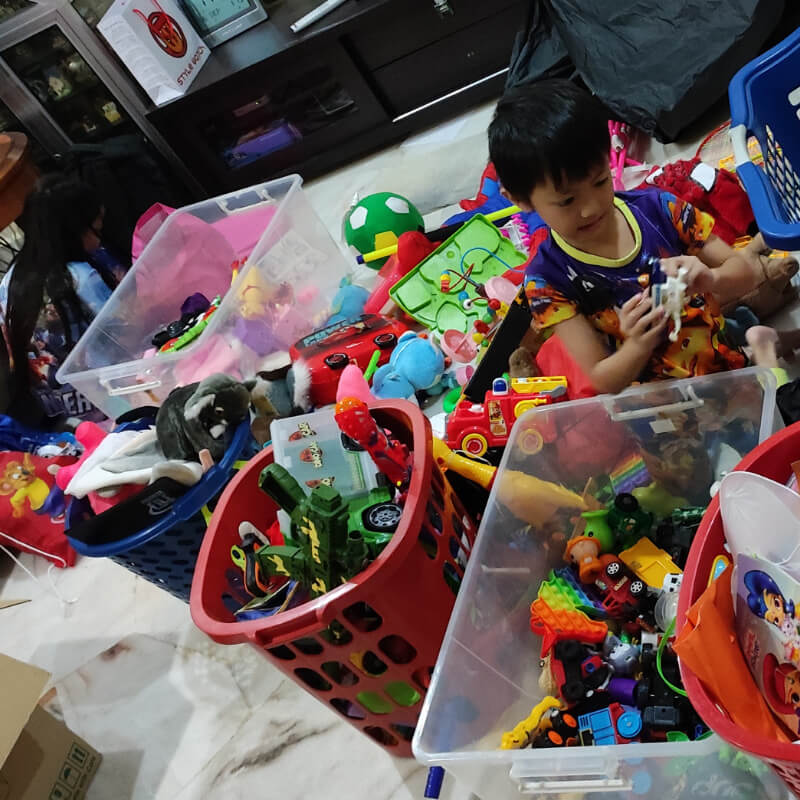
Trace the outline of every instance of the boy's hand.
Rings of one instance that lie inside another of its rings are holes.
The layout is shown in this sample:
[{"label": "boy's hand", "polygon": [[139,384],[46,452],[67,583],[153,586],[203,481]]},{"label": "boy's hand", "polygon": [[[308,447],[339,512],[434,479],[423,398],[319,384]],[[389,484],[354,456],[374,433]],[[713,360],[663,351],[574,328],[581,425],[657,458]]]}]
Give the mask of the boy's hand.
[{"label": "boy's hand", "polygon": [[649,356],[655,348],[663,339],[663,333],[668,322],[663,307],[652,309],[652,300],[648,292],[643,292],[633,296],[622,305],[619,314],[620,328],[625,338],[625,344],[630,348],[635,348],[641,353],[645,353]]},{"label": "boy's hand", "polygon": [[687,271],[684,280],[687,284],[689,294],[695,294],[714,293],[716,278],[714,271],[695,256],[683,255],[679,256],[661,259],[661,268],[665,274],[677,278],[679,269],[683,268]]}]

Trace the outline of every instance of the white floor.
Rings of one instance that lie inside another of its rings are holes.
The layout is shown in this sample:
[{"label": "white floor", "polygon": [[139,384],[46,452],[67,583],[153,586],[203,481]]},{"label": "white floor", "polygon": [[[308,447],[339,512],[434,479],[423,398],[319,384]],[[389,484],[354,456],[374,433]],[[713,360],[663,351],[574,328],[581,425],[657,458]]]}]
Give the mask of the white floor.
[{"label": "white floor", "polygon": [[[104,754],[104,761],[88,796],[93,800],[213,800],[237,797],[301,800],[312,798],[388,800],[417,800],[423,796],[426,770],[411,760],[393,759],[263,660],[253,649],[215,645],[193,626],[187,606],[109,561],[83,559],[71,570],[55,572],[55,584],[62,596],[75,602],[63,607],[49,586],[44,562],[24,555],[22,561],[39,578],[37,583],[11,563],[0,577],[0,599],[29,598],[30,602],[0,611],[0,650],[51,671],[56,692],[49,707],[62,715],[70,726]],[[456,209],[454,202],[475,194],[486,157],[485,129],[492,112],[489,104],[449,124],[320,179],[307,187],[314,205],[336,239],[340,241],[341,219],[354,194],[391,189],[409,197],[435,226]],[[448,777],[442,796],[446,800],[466,800],[469,793]],[[669,157],[693,153],[698,139],[668,150]]]}]

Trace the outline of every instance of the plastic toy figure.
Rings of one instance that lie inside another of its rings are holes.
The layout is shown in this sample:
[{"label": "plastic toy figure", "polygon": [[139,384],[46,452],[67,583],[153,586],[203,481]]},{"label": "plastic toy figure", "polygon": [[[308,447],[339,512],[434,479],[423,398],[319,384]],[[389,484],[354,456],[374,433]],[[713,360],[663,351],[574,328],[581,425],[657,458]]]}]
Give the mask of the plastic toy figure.
[{"label": "plastic toy figure", "polygon": [[[326,485],[316,486],[308,497],[294,478],[281,466],[273,463],[263,470],[260,479],[260,487],[288,513],[292,522],[292,536],[282,545],[263,546],[255,552],[263,575],[290,577],[308,589],[312,596],[318,596],[361,571],[370,558],[375,557],[389,539],[384,535],[394,531],[403,512],[384,496],[384,502],[365,507],[373,498],[356,498],[347,504],[337,491]],[[364,525],[364,520],[377,524],[379,536],[368,543]]]},{"label": "plastic toy figure", "polygon": [[503,733],[501,740],[501,749],[520,749],[528,746],[541,727],[546,721],[551,710],[564,708],[561,701],[554,697],[547,696],[533,708],[529,716],[520,722],[510,731]]},{"label": "plastic toy figure", "polygon": [[605,687],[613,673],[603,661],[598,652],[579,641],[565,640],[557,643],[553,648],[550,667],[560,695],[568,705],[572,705]]},{"label": "plastic toy figure", "polygon": [[608,554],[601,555],[601,548],[600,541],[596,538],[588,536],[577,536],[568,541],[564,555],[564,561],[577,566],[580,582],[588,584],[592,584],[599,578],[608,564],[616,560],[615,556]]},{"label": "plastic toy figure", "polygon": [[370,414],[368,406],[363,401],[356,398],[344,398],[336,404],[335,419],[342,432],[348,436],[369,453],[378,468],[389,480],[394,485],[405,485],[410,478],[411,468],[408,450],[404,445],[389,439],[385,432],[381,429]]},{"label": "plastic toy figure", "polygon": [[[512,427],[517,419],[528,410],[566,398],[567,382],[563,376],[549,377],[515,378],[510,383],[502,378],[496,379],[491,390],[486,392],[483,404],[474,403],[465,397],[447,419],[447,443],[452,450],[461,450],[473,457],[482,457],[490,447],[505,447]],[[517,442],[524,452],[534,454],[541,449],[544,438],[532,427],[518,438]]]},{"label": "plastic toy figure", "polygon": [[623,641],[614,634],[609,634],[603,644],[603,656],[605,660],[613,669],[616,676],[630,676],[638,669],[640,658],[639,647],[629,642]]},{"label": "plastic toy figure", "polygon": [[616,535],[618,543],[622,549],[629,547],[649,532],[653,524],[653,515],[642,510],[635,496],[628,493],[622,493],[615,496],[614,502],[609,505],[608,514],[608,523]]}]

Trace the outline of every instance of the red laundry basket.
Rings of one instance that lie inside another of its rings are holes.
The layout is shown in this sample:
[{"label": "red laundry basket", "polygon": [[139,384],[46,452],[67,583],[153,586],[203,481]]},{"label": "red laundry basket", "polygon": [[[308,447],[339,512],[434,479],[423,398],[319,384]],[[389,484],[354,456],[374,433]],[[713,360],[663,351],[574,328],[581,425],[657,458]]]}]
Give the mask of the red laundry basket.
[{"label": "red laundry basket", "polygon": [[239,522],[248,520],[264,531],[275,518],[276,504],[257,486],[260,473],[273,459],[271,447],[261,452],[231,481],[218,502],[199,554],[190,599],[192,619],[211,639],[224,644],[250,643],[260,650],[276,667],[394,755],[411,757],[411,739],[477,529],[432,458],[430,423],[417,407],[405,401],[380,401],[370,406],[378,421],[413,451],[414,462],[409,493],[399,527],[382,553],[368,568],[339,587],[300,606],[263,619],[238,621],[223,598],[230,590],[226,573],[230,564],[230,547],[239,541]]},{"label": "red laundry basket", "polygon": [[[681,670],[684,686],[695,709],[712,730],[732,745],[769,763],[793,793],[800,795],[800,748],[797,744],[783,743],[757,735],[733,723],[718,707],[703,685],[690,669],[681,663]],[[709,506],[692,544],[684,574],[677,615],[679,632],[682,627],[686,612],[706,588],[714,557],[724,553],[724,534],[718,497],[715,497]],[[756,473],[781,483],[785,482],[791,471],[790,464],[800,456],[800,423],[796,423],[769,438],[751,452],[737,465],[736,469]]]}]

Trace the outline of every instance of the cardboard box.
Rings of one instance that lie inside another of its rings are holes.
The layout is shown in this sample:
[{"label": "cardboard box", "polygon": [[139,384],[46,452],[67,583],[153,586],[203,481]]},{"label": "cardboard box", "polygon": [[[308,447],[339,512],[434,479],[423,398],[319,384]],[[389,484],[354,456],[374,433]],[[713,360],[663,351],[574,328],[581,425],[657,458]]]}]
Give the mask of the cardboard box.
[{"label": "cardboard box", "polygon": [[102,758],[99,753],[37,704],[50,676],[46,671],[0,654],[0,800],[82,800]]}]

